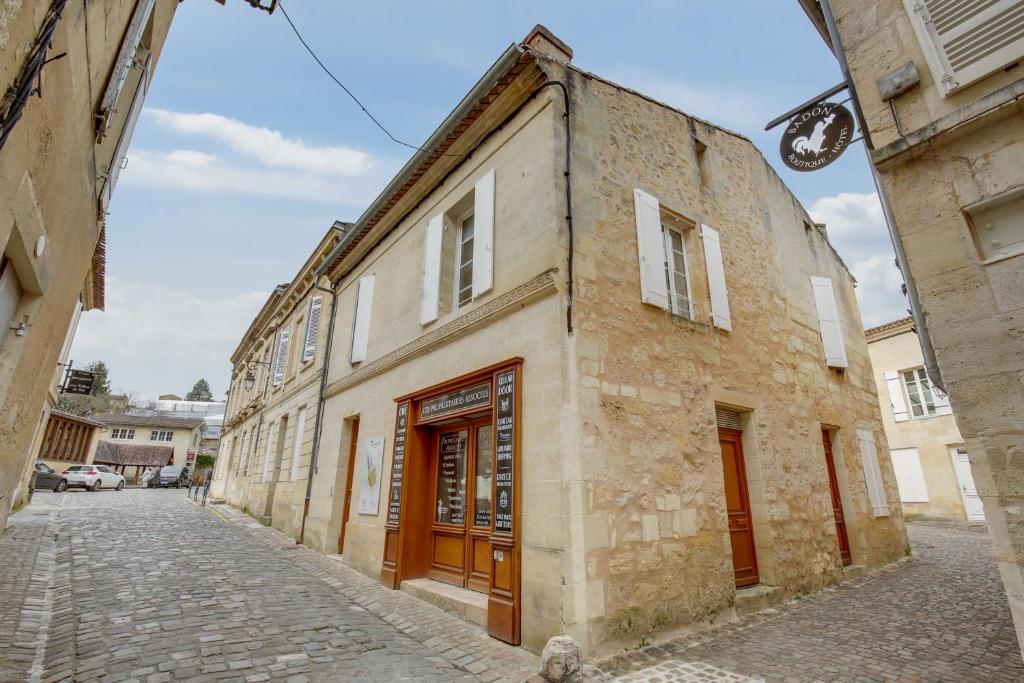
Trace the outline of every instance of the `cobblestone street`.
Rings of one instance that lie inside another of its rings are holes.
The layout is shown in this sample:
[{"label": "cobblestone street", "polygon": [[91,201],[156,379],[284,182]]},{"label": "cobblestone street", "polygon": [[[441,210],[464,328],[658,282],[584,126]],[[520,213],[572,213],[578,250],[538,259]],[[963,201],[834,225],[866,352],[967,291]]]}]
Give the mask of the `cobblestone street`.
[{"label": "cobblestone street", "polygon": [[[302,681],[323,680],[522,680],[537,670],[536,657],[488,638],[479,630],[401,592],[389,591],[333,559],[296,546],[277,533],[224,506],[201,508],[189,502],[180,490],[37,494],[32,505],[12,518],[12,524],[0,540],[0,680],[168,681],[173,680]],[[1019,681],[1024,674],[1005,599],[984,529],[922,523],[909,526],[916,557],[838,588],[713,629],[599,661],[586,674],[603,680],[626,675],[630,681],[712,680]]]}]

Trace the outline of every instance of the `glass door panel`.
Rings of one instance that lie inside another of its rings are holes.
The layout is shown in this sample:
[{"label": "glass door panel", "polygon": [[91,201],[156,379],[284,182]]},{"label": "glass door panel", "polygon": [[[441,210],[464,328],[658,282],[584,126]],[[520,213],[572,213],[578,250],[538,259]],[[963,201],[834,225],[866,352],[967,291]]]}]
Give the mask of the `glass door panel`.
[{"label": "glass door panel", "polygon": [[463,430],[456,432],[447,432],[440,435],[437,473],[437,484],[434,510],[436,523],[464,526],[466,511],[466,475],[468,431]]},{"label": "glass door panel", "polygon": [[473,527],[490,528],[491,522],[492,496],[492,470],[493,456],[492,425],[485,425],[476,428],[475,459],[474,506]]}]

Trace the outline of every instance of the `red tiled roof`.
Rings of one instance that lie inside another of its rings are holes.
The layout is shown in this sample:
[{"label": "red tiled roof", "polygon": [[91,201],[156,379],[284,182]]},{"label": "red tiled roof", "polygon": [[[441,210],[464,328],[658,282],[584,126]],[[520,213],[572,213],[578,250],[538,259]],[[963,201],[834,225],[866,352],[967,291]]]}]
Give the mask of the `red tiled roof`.
[{"label": "red tiled roof", "polygon": [[174,449],[169,446],[117,444],[99,440],[94,458],[94,462],[107,465],[150,466],[162,466],[170,464],[173,460]]},{"label": "red tiled roof", "polygon": [[865,335],[869,343],[877,341],[908,332],[914,332],[912,316],[893,321],[865,330]]},{"label": "red tiled roof", "polygon": [[110,415],[94,416],[94,418],[112,426],[117,426],[121,425],[185,429],[193,429],[203,424],[204,420],[202,417],[178,417],[163,415],[126,415]]}]

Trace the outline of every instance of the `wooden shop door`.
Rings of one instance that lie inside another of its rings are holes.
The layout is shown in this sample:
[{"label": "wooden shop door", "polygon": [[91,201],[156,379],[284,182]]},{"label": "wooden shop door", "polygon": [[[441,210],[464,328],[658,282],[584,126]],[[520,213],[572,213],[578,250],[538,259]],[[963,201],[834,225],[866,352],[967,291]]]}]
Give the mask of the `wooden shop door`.
[{"label": "wooden shop door", "polygon": [[434,437],[432,480],[435,484],[432,511],[429,578],[486,593],[489,589],[491,550],[489,539],[492,529],[493,427],[489,418],[485,422],[475,421],[437,428]]},{"label": "wooden shop door", "polygon": [[842,501],[838,482],[830,435],[827,429],[822,429],[822,437],[829,480],[829,484],[833,513],[843,566],[852,564],[852,558],[842,505]]},{"label": "wooden shop door", "polygon": [[759,583],[759,578],[748,489],[741,440],[742,433],[738,430],[719,428],[719,436],[725,484],[725,493],[736,587],[744,587]]}]

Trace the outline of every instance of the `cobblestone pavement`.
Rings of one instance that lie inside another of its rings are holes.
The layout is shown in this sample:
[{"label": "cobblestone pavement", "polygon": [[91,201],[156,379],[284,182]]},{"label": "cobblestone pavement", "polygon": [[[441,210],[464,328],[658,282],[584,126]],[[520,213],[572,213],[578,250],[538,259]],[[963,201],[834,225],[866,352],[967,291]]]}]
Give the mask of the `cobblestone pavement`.
[{"label": "cobblestone pavement", "polygon": [[[739,680],[718,676],[738,675],[771,681],[897,681],[901,683],[943,681],[1024,681],[1024,670],[1007,603],[985,527],[919,522],[907,525],[914,557],[834,588],[718,627],[601,660],[588,668],[589,677],[635,681],[676,681]],[[728,673],[706,674],[707,665]],[[671,668],[656,665],[681,663],[688,666]]]},{"label": "cobblestone pavement", "polygon": [[124,491],[37,493],[33,504],[12,518],[12,526],[0,540],[0,681],[145,681],[159,683],[174,680],[289,681],[521,680],[537,670],[536,657],[487,637],[483,631],[403,593],[389,590],[338,562],[304,548],[222,506],[201,508],[188,501],[183,490],[129,490]]}]

